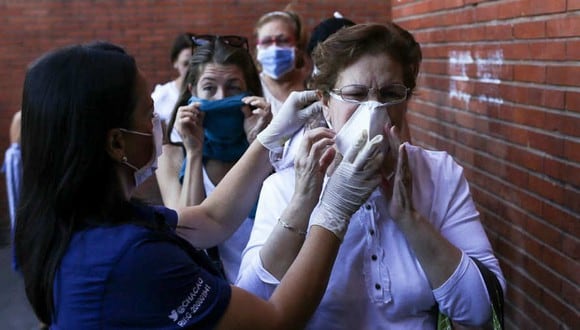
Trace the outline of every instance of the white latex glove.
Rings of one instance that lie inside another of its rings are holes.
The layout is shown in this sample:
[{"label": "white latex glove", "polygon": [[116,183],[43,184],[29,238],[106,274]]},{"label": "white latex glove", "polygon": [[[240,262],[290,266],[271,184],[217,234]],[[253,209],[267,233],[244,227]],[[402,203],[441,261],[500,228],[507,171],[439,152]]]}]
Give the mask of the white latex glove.
[{"label": "white latex glove", "polygon": [[303,126],[306,121],[313,113],[322,111],[322,103],[316,102],[318,99],[315,91],[302,91],[300,92],[292,92],[288,97],[279,111],[274,117],[268,126],[258,134],[257,138],[264,147],[275,153],[279,153],[283,151],[284,143],[297,131]]},{"label": "white latex glove", "polygon": [[346,232],[352,214],[358,210],[378,185],[381,179],[379,172],[383,156],[380,150],[383,136],[379,134],[367,143],[367,133],[364,129],[359,139],[347,152],[347,154],[328,181],[319,204],[310,223],[311,226],[316,225],[321,226],[332,232],[342,241]]}]

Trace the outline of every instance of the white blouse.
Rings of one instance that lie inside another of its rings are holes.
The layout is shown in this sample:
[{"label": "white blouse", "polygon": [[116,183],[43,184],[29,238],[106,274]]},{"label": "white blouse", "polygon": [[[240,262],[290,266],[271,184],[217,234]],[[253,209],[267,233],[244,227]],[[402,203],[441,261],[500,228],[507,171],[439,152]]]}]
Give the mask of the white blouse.
[{"label": "white blouse", "polygon": [[[326,292],[307,329],[435,329],[436,323],[435,304],[454,320],[468,324],[478,324],[486,321],[491,313],[490,302],[484,282],[477,268],[469,256],[476,257],[498,276],[499,281],[505,291],[505,281],[480,221],[461,167],[445,152],[428,151],[418,147],[407,145],[410,167],[413,174],[413,201],[418,211],[446,238],[463,252],[461,261],[451,277],[439,288],[431,288],[425,273],[403,234],[389,215],[387,202],[378,189],[374,191],[366,203],[354,214],[336,260]],[[294,169],[290,167],[273,174],[264,183],[250,240],[243,254],[237,285],[267,299],[280,282],[264,268],[260,260],[259,251],[267,239],[282,212],[289,202],[294,189]]]},{"label": "white blouse", "polygon": [[[171,118],[172,113],[177,102],[179,98],[179,86],[176,85],[174,81],[170,81],[164,84],[157,84],[152,92],[151,97],[154,103],[154,110],[165,123],[167,126]],[[181,138],[179,134],[175,128],[174,128],[171,134],[171,138],[173,142],[180,142]]]}]

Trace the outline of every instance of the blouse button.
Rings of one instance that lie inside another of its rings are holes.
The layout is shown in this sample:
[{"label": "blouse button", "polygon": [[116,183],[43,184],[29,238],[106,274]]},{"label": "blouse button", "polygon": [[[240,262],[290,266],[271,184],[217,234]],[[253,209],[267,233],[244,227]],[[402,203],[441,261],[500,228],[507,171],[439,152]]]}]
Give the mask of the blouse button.
[{"label": "blouse button", "polygon": [[380,290],[381,289],[381,285],[377,283],[375,285],[375,289]]},{"label": "blouse button", "polygon": [[375,232],[372,228],[370,231],[369,229],[369,233],[372,237],[375,233]]},{"label": "blouse button", "polygon": [[366,210],[370,210],[372,208],[370,204],[366,204],[365,206]]},{"label": "blouse button", "polygon": [[371,258],[374,262],[375,261],[377,260],[377,255],[372,255]]}]

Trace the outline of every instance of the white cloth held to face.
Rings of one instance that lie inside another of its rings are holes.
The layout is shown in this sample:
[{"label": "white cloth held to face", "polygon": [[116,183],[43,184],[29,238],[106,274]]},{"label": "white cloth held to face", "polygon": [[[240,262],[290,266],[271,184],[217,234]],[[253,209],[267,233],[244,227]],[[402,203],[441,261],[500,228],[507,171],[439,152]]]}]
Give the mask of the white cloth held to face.
[{"label": "white cloth held to face", "polygon": [[343,155],[356,143],[358,138],[363,130],[368,131],[368,141],[372,140],[375,136],[383,134],[383,129],[386,123],[390,122],[390,119],[387,110],[388,105],[374,101],[361,102],[356,110],[336,135],[336,145],[339,152]]}]

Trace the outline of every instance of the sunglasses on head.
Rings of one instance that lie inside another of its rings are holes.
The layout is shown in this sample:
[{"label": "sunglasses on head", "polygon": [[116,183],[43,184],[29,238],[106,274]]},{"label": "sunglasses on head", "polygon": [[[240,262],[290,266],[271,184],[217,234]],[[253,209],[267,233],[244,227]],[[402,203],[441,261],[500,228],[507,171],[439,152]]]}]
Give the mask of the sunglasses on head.
[{"label": "sunglasses on head", "polygon": [[194,46],[202,46],[214,42],[219,39],[223,43],[233,47],[242,48],[249,50],[249,47],[247,38],[241,36],[231,35],[227,35],[223,36],[219,35],[192,35],[191,38]]}]

